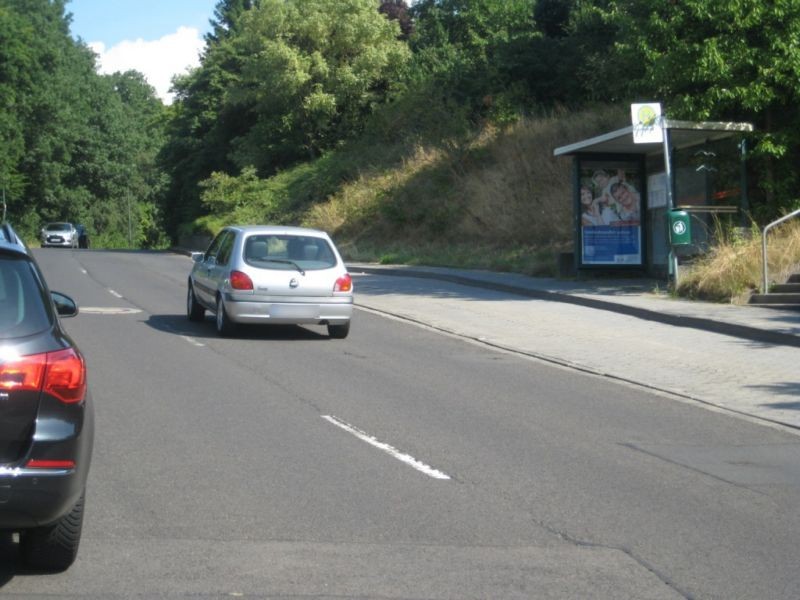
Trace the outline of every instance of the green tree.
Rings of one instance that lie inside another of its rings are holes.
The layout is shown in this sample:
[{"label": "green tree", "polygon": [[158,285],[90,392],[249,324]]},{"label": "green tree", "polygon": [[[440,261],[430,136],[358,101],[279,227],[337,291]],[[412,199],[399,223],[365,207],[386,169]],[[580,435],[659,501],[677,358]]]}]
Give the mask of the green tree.
[{"label": "green tree", "polygon": [[215,172],[232,172],[236,168],[229,158],[231,141],[247,131],[253,118],[246,112],[228,110],[224,100],[228,88],[238,79],[240,70],[239,59],[232,51],[229,40],[210,41],[204,53],[201,66],[186,75],[176,78],[173,84],[176,100],[170,109],[167,124],[167,141],[163,148],[159,159],[169,175],[169,187],[166,197],[167,228],[173,236],[177,235],[179,224],[191,222],[202,212],[199,183]]},{"label": "green tree", "polygon": [[242,15],[241,35],[232,40],[237,55],[241,57],[241,75],[226,95],[226,106],[235,112],[252,114],[252,127],[243,135],[234,140],[231,158],[239,168],[252,164],[264,175],[300,160],[319,156],[321,151],[360,131],[366,118],[375,106],[389,97],[409,54],[406,45],[400,40],[398,24],[379,13],[375,0],[263,0],[254,9]]},{"label": "green tree", "polygon": [[0,2],[0,187],[9,199],[15,199],[21,197],[24,186],[24,175],[18,171],[18,164],[25,151],[24,126],[22,115],[26,110],[27,95],[33,87],[33,81],[37,68],[36,56],[32,50],[31,40],[33,32],[27,21],[9,7],[6,2]]},{"label": "green tree", "polygon": [[250,10],[257,4],[257,0],[219,0],[214,11],[214,18],[209,21],[212,26],[212,32],[206,35],[206,40],[209,44],[222,41],[234,35],[238,28],[239,19],[244,12]]},{"label": "green tree", "polygon": [[612,97],[655,99],[665,102],[668,116],[704,120],[732,120],[753,122],[759,131],[755,150],[758,182],[767,201],[760,209],[765,217],[800,203],[797,192],[800,181],[795,165],[800,157],[800,114],[796,109],[800,95],[800,2],[792,0],[718,2],[714,0],[683,0],[679,2],[664,2],[657,0],[614,0],[601,12],[615,39],[616,57],[598,72],[608,83],[606,88]]},{"label": "green tree", "polygon": [[[95,54],[81,42],[75,41],[69,34],[69,15],[65,14],[65,2],[58,0],[0,0],[0,136],[0,184],[9,190],[9,215],[26,234],[31,235],[45,220],[82,221],[88,225],[96,241],[104,239],[127,243],[119,215],[133,202],[132,214],[139,213],[139,203],[152,204],[164,180],[154,162],[158,147],[163,141],[162,104],[139,74],[107,77],[96,74]],[[137,235],[134,243],[146,243],[163,237],[151,228],[147,235]],[[160,231],[160,226],[154,218],[155,229]]]},{"label": "green tree", "polygon": [[429,88],[431,93],[446,96],[446,101],[469,107],[475,117],[503,118],[508,111],[513,118],[529,94],[526,75],[520,69],[519,58],[526,55],[539,35],[536,30],[534,18],[535,0],[421,0],[411,7],[416,30],[410,41],[415,54],[415,72],[418,86],[420,80]]},{"label": "green tree", "polygon": [[381,0],[378,11],[385,15],[391,20],[397,20],[400,27],[401,33],[401,39],[408,40],[412,33],[414,28],[408,4],[405,0]]}]

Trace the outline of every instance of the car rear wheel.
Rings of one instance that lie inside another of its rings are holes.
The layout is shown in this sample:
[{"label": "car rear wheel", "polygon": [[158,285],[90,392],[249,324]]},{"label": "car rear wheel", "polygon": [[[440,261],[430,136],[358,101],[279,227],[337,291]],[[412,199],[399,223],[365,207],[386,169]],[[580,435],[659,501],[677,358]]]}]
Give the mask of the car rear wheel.
[{"label": "car rear wheel", "polygon": [[197,301],[194,293],[192,284],[189,282],[187,293],[187,316],[190,321],[199,322],[204,321],[205,311],[204,307]]},{"label": "car rear wheel", "polygon": [[21,550],[24,562],[31,568],[52,571],[64,571],[73,563],[76,557],[81,536],[84,508],[85,490],[69,513],[51,525],[24,531],[21,536]]},{"label": "car rear wheel", "polygon": [[327,327],[329,336],[334,339],[343,339],[347,337],[349,333],[350,325],[349,320],[347,323],[341,324],[329,324]]},{"label": "car rear wheel", "polygon": [[221,297],[218,296],[216,306],[216,327],[218,334],[224,337],[232,335],[234,333],[236,326],[234,322],[230,320],[225,309],[223,301]]}]

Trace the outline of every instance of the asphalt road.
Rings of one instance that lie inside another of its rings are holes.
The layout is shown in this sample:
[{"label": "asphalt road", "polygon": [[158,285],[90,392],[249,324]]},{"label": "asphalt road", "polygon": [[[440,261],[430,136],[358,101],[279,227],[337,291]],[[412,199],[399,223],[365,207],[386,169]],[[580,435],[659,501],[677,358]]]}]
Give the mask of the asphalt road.
[{"label": "asphalt road", "polygon": [[[323,327],[256,328],[235,339],[218,339],[211,322],[192,324],[183,316],[188,258],[173,254],[51,250],[36,251],[51,287],[75,296],[83,313],[64,323],[87,357],[98,420],[82,544],[77,563],[64,574],[44,575],[21,570],[12,539],[0,540],[0,597],[152,598],[221,597],[432,599],[505,598],[799,598],[800,481],[779,470],[755,469],[759,462],[797,465],[800,447],[798,437],[599,377],[502,352],[359,309],[347,340],[328,340]],[[369,276],[356,278],[356,293],[370,293]]]}]

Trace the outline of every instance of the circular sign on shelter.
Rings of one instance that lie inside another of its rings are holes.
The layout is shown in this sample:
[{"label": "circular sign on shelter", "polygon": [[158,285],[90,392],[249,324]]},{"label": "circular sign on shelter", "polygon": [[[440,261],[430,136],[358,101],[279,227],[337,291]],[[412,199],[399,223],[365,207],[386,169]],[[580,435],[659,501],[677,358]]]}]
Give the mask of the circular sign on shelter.
[{"label": "circular sign on shelter", "polygon": [[663,131],[660,123],[662,112],[660,103],[640,103],[631,105],[631,115],[633,130],[633,141],[635,144],[650,143],[659,143],[663,142]]}]

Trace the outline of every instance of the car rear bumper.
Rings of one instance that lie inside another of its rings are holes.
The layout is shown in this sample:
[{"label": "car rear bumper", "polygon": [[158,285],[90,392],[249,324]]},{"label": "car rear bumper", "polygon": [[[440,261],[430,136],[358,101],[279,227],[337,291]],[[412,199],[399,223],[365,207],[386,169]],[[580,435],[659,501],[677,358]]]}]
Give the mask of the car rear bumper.
[{"label": "car rear bumper", "polygon": [[323,302],[308,302],[242,301],[227,297],[225,301],[225,308],[229,318],[233,321],[239,323],[309,324],[343,324],[351,320],[353,309],[353,301],[351,297],[330,298]]},{"label": "car rear bumper", "polygon": [[[81,408],[82,416],[81,420],[62,420],[51,414],[46,418],[38,418],[33,444],[20,464],[0,466],[0,530],[16,531],[46,525],[54,522],[69,512],[78,500],[85,488],[91,461],[94,433],[94,414],[89,392]],[[28,468],[24,466],[32,458],[46,460],[55,458],[75,461],[72,468]],[[69,410],[79,410],[76,405]]]},{"label": "car rear bumper", "polygon": [[69,248],[73,247],[77,244],[71,240],[64,240],[60,242],[42,241],[41,244],[42,247],[65,247]]},{"label": "car rear bumper", "polygon": [[54,522],[69,512],[78,500],[85,486],[85,474],[74,469],[8,469],[0,468],[0,530],[18,530],[42,526]]}]

